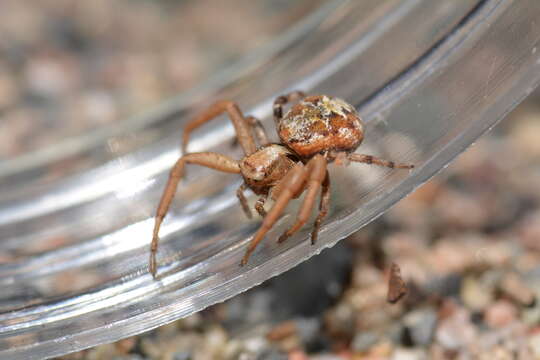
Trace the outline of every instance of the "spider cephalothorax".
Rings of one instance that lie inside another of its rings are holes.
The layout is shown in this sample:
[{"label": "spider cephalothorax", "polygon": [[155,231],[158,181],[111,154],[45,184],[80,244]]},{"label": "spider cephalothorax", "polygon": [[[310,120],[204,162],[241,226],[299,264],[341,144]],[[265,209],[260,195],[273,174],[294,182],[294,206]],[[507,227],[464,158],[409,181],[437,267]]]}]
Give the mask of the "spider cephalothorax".
[{"label": "spider cephalothorax", "polygon": [[[364,137],[362,121],[353,106],[340,99],[324,95],[306,97],[299,91],[275,99],[273,110],[274,118],[281,144],[270,144],[260,121],[253,117],[244,117],[236,103],[228,101],[218,101],[186,125],[183,136],[183,156],[177,161],[170,174],[168,182],[159,204],[154,227],[149,266],[151,274],[156,277],[156,257],[160,226],[167,212],[183,173],[185,164],[191,163],[209,167],[224,172],[242,174],[244,181],[236,193],[246,215],[251,218],[251,212],[243,190],[250,189],[259,196],[254,208],[264,218],[262,224],[252,239],[240,264],[246,264],[252,252],[279,218],[290,200],[298,197],[304,192],[306,193],[294,224],[279,237],[280,243],[296,232],[307,222],[314,206],[317,195],[320,190],[319,210],[311,236],[312,244],[316,241],[320,225],[328,210],[330,198],[330,182],[326,164],[338,159],[342,165],[351,161],[384,166],[392,168],[412,168],[412,165],[398,164],[367,155],[353,153],[361,143]],[[190,132],[224,112],[228,113],[234,126],[238,141],[244,152],[244,157],[238,161],[224,155],[210,152],[194,153],[186,153]],[[267,196],[274,200],[274,204],[267,214],[264,208]],[[286,103],[299,100],[283,116],[283,107]]]},{"label": "spider cephalothorax", "polygon": [[269,189],[277,184],[282,178],[297,162],[296,157],[289,149],[284,146],[277,144],[269,144],[261,147],[254,153],[243,158],[239,164],[241,173],[247,186],[256,194],[260,195],[267,194]]}]

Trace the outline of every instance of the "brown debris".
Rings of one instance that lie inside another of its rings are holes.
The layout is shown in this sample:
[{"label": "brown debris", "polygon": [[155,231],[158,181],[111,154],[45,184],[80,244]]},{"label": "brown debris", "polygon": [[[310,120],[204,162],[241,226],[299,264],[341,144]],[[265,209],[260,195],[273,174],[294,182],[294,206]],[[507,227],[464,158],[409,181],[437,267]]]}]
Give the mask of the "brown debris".
[{"label": "brown debris", "polygon": [[391,263],[388,285],[387,301],[392,304],[395,304],[408,294],[408,289],[401,275],[401,271],[399,267],[396,263]]}]

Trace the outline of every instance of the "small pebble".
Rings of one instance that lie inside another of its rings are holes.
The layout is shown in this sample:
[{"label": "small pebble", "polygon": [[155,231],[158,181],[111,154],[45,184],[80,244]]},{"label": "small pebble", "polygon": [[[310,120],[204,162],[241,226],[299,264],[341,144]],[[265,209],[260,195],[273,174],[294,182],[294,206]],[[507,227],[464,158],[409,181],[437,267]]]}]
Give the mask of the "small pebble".
[{"label": "small pebble", "polygon": [[228,340],[228,336],[224,329],[218,326],[214,326],[207,329],[204,340],[204,348],[206,353],[217,357],[218,355],[222,353],[223,349],[226,345]]},{"label": "small pebble", "polygon": [[535,301],[535,295],[533,291],[529,288],[517,274],[513,273],[509,273],[504,276],[501,282],[500,287],[501,291],[507,296],[511,298],[515,301],[522,306],[528,307],[533,305]]},{"label": "small pebble", "polygon": [[540,251],[540,241],[537,240],[540,239],[540,211],[536,210],[538,211],[528,215],[521,223],[518,230],[520,235],[519,239],[521,243],[529,249],[535,251]]},{"label": "small pebble", "polygon": [[365,352],[369,350],[372,346],[379,342],[380,336],[372,332],[358,332],[354,337],[351,344],[351,349],[355,352]]},{"label": "small pebble", "polygon": [[537,297],[535,300],[534,306],[525,308],[521,310],[521,318],[524,323],[530,326],[534,326],[538,324],[540,324],[540,302]]},{"label": "small pebble", "polygon": [[476,261],[475,254],[463,251],[463,247],[460,243],[455,241],[455,239],[442,239],[438,242],[437,242],[431,252],[431,256],[426,259],[434,270],[439,274],[446,275],[453,273],[460,273]]},{"label": "small pebble", "polygon": [[427,360],[428,358],[425,350],[421,349],[414,349],[396,348],[391,356],[391,360]]},{"label": "small pebble", "polygon": [[119,353],[126,354],[130,352],[135,346],[137,342],[137,337],[130,337],[121,340],[115,343],[115,345]]},{"label": "small pebble", "polygon": [[[333,354],[319,354],[317,355],[312,355],[308,358],[306,359],[313,360],[349,360],[341,356]],[[290,360],[292,359],[287,359]]]},{"label": "small pebble", "polygon": [[540,131],[540,118],[537,112],[530,112],[524,116],[523,119],[515,124],[512,129],[510,140],[517,151],[537,157],[540,156],[540,143],[538,140],[537,135]]},{"label": "small pebble", "polygon": [[510,324],[515,321],[518,314],[516,307],[508,301],[504,300],[500,300],[490,305],[486,310],[484,316],[485,321],[487,325],[494,328],[498,328],[506,326]]},{"label": "small pebble", "polygon": [[462,308],[458,308],[450,315],[440,321],[435,334],[436,341],[447,350],[457,350],[466,347],[469,343],[473,342],[477,335],[478,331],[471,321],[469,312]]},{"label": "small pebble", "polygon": [[[291,360],[292,358],[286,354],[276,349],[267,349],[269,350],[264,350],[257,355],[254,359],[257,360]],[[298,360],[302,360],[304,359],[298,358]]]},{"label": "small pebble", "polygon": [[189,352],[185,352],[181,351],[183,352],[178,352],[173,354],[173,356],[172,360],[192,360],[192,354]]},{"label": "small pebble", "polygon": [[[112,358],[110,359],[112,360],[149,360],[149,359],[140,355],[136,354],[130,354],[128,355],[117,356]],[[177,360],[176,358],[173,360]],[[186,359],[189,360],[189,359],[190,358]]]},{"label": "small pebble", "polygon": [[296,320],[298,335],[303,343],[307,346],[316,343],[320,339],[321,333],[321,321],[317,318],[303,318]]},{"label": "small pebble", "polygon": [[516,359],[515,354],[511,351],[500,345],[496,345],[489,349],[485,350],[478,354],[476,358],[479,360],[512,360]]},{"label": "small pebble", "polygon": [[324,319],[325,327],[330,335],[334,334],[343,337],[352,337],[355,331],[356,322],[355,317],[356,314],[352,308],[352,307],[347,304],[342,302],[335,307],[331,309],[324,314]]},{"label": "small pebble", "polygon": [[493,301],[495,293],[495,288],[483,282],[476,276],[471,275],[464,278],[462,282],[461,291],[461,298],[466,307],[472,311],[482,311]]},{"label": "small pebble", "polygon": [[297,332],[297,327],[296,322],[292,321],[287,321],[279,324],[275,326],[266,334],[266,338],[270,341],[274,341],[275,342],[279,341],[296,334]]},{"label": "small pebble", "polygon": [[85,359],[90,360],[108,360],[118,355],[116,347],[112,344],[103,344],[105,345],[100,345],[89,350],[85,355]]},{"label": "small pebble", "polygon": [[433,309],[429,308],[427,309],[422,309],[414,310],[404,316],[403,321],[406,331],[407,331],[414,346],[426,346],[430,344],[433,338],[438,320],[437,318],[437,314]]},{"label": "small pebble", "polygon": [[368,354],[368,356],[370,356],[374,358],[382,358],[389,357],[392,353],[394,349],[394,345],[392,343],[385,341],[383,341],[373,346],[370,350]]},{"label": "small pebble", "polygon": [[529,337],[529,347],[535,357],[535,359],[540,359],[540,332]]},{"label": "small pebble", "polygon": [[248,351],[254,353],[258,353],[263,351],[267,349],[268,345],[266,340],[263,338],[255,336],[244,340],[244,348]]},{"label": "small pebble", "polygon": [[472,229],[481,228],[489,220],[489,214],[482,203],[474,193],[467,193],[446,189],[446,191],[440,193],[435,202],[435,209],[441,222],[444,222],[446,226],[455,227],[462,229]]}]

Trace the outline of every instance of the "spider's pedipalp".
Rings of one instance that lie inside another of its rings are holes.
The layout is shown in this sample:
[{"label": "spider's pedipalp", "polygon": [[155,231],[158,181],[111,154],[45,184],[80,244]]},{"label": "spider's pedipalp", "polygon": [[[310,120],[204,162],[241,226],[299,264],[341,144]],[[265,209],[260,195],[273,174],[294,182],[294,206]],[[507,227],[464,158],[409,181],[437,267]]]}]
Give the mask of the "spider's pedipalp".
[{"label": "spider's pedipalp", "polygon": [[255,206],[255,209],[259,214],[263,219],[266,215],[266,212],[264,208],[264,204],[265,204],[267,198],[267,194],[263,194],[265,195],[260,196],[256,202],[254,208]]}]

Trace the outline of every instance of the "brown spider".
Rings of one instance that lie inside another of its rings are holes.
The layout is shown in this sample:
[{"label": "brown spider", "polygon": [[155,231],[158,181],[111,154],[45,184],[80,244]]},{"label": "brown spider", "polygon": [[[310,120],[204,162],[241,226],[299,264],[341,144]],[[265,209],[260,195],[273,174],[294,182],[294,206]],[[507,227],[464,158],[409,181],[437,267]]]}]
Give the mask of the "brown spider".
[{"label": "brown spider", "polygon": [[[209,107],[197,117],[188,123],[184,131],[182,149],[184,154],[176,163],[170,173],[168,182],[161,198],[156,215],[148,270],[156,277],[156,257],[159,229],[175,193],[186,163],[197,164],[228,173],[240,173],[245,180],[236,193],[247,218],[251,218],[251,212],[243,192],[247,187],[260,197],[253,208],[264,218],[262,224],[252,239],[240,264],[245,265],[254,249],[276,222],[291,199],[296,199],[305,191],[306,193],[295,223],[279,237],[278,242],[282,242],[299,230],[308,219],[320,188],[319,212],[314,224],[311,239],[312,245],[316,241],[321,222],[328,211],[330,196],[330,184],[327,164],[335,160],[337,164],[347,164],[351,161],[395,168],[412,169],[413,165],[399,164],[367,155],[353,153],[361,143],[364,137],[363,124],[354,107],[340,99],[324,95],[310,96],[306,97],[302,92],[296,91],[284,96],[280,96],[274,101],[273,110],[274,118],[281,144],[270,143],[260,121],[252,116],[244,117],[237,104],[230,101],[218,101]],[[235,128],[237,139],[245,155],[239,162],[225,155],[210,152],[186,153],[189,138],[192,131],[224,112],[228,114]],[[267,214],[264,209],[264,204],[268,196],[276,202]],[[284,116],[282,107],[287,103],[300,100]]]}]

